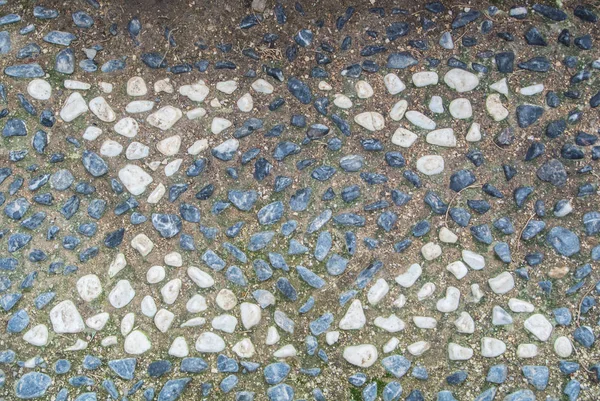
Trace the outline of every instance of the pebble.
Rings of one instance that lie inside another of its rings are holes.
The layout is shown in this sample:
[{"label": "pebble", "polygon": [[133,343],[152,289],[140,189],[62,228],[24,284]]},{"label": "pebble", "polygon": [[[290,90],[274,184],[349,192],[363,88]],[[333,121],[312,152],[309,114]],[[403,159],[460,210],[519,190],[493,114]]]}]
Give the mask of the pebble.
[{"label": "pebble", "polygon": [[433,120],[421,113],[417,111],[413,110],[408,110],[405,114],[406,119],[412,124],[416,126],[425,130],[433,130],[436,128],[436,124]]},{"label": "pebble", "polygon": [[354,121],[361,126],[369,131],[378,131],[382,130],[385,126],[385,120],[383,116],[379,113],[375,112],[366,112],[358,114],[354,117]]},{"label": "pebble", "polygon": [[360,344],[362,345],[349,346],[345,347],[343,352],[343,356],[346,361],[351,364],[358,367],[367,368],[373,365],[377,361],[378,357],[378,353],[376,347],[370,344]]},{"label": "pebble", "polygon": [[479,84],[479,80],[476,75],[462,69],[454,68],[447,72],[444,77],[444,81],[450,88],[455,90],[460,93],[468,92],[474,90]]}]

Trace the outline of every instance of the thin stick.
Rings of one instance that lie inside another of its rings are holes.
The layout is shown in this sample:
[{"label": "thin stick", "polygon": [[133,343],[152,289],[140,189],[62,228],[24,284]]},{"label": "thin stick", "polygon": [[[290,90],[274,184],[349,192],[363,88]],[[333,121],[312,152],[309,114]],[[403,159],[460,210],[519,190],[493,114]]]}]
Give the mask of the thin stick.
[{"label": "thin stick", "polygon": [[445,212],[444,224],[447,229],[448,227],[448,226],[447,222],[450,208],[453,203],[463,191],[470,188],[479,187],[479,185],[477,184],[473,184],[462,189],[454,195],[447,207],[446,214]]},{"label": "thin stick", "polygon": [[580,326],[580,321],[581,307],[585,298],[590,294],[595,287],[595,286],[596,285],[592,284],[591,288],[588,289],[583,295],[581,299],[578,304],[578,309],[577,311],[576,324],[579,328]]},{"label": "thin stick", "polygon": [[167,49],[160,62],[159,65],[161,65],[165,59],[168,53],[171,46],[170,45],[170,39],[173,32],[177,31],[178,28],[173,28],[175,29],[169,30],[169,34],[167,36]]},{"label": "thin stick", "polygon": [[520,241],[523,233],[525,229],[529,223],[532,219],[532,218],[536,216],[536,213],[533,213],[528,219],[525,224],[522,228],[517,239],[517,244],[515,254],[517,254],[519,250],[520,245]]}]

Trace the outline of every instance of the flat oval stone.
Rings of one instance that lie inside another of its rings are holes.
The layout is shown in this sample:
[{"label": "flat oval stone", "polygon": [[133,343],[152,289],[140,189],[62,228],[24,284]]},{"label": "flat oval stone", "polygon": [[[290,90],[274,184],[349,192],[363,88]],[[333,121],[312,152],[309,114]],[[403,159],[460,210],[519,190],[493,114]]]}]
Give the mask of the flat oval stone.
[{"label": "flat oval stone", "polygon": [[479,80],[477,76],[465,70],[457,68],[454,68],[447,72],[444,77],[444,82],[452,89],[454,89],[458,92],[467,92],[472,90],[476,88],[479,84]]}]

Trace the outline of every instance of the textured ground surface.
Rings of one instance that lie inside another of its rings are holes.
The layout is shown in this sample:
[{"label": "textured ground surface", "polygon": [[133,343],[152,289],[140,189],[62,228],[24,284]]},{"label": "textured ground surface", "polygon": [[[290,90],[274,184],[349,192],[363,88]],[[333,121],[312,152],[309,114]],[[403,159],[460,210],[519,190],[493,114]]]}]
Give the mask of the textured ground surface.
[{"label": "textured ground surface", "polygon": [[126,1],[25,2],[0,0],[0,295],[0,399],[91,400],[371,400],[508,401],[600,399],[599,307],[600,213],[598,203],[600,30],[595,5],[580,3],[391,2],[351,3]]}]

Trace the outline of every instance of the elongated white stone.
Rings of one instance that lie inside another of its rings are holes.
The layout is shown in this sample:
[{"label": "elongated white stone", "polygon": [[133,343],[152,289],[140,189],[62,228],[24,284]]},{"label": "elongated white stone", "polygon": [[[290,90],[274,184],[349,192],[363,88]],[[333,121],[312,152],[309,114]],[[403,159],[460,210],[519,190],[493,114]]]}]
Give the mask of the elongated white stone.
[{"label": "elongated white stone", "polygon": [[420,128],[427,130],[434,130],[436,127],[436,123],[431,119],[420,112],[414,110],[410,110],[405,113],[406,119],[412,124]]}]

